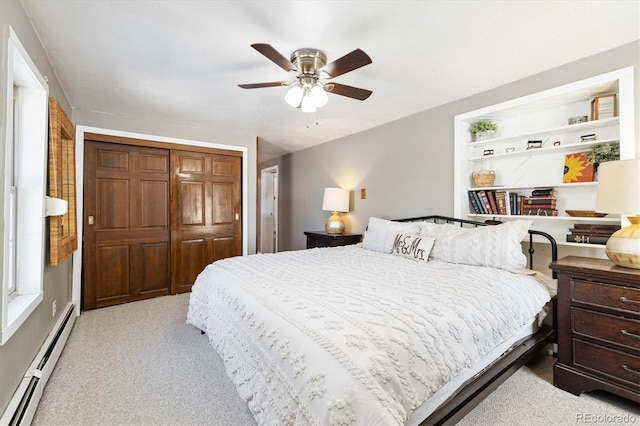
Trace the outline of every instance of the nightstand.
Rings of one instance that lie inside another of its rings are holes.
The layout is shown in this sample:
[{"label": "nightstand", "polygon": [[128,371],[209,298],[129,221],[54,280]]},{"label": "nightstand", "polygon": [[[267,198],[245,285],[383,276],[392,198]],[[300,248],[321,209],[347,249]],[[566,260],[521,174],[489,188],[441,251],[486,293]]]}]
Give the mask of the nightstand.
[{"label": "nightstand", "polygon": [[324,231],[307,231],[303,233],[307,236],[307,249],[319,247],[332,247],[350,245],[360,242],[362,238],[362,234],[343,233],[341,234],[330,234]]},{"label": "nightstand", "polygon": [[599,389],[607,391],[640,403],[640,270],[620,267],[608,260],[569,256],[552,263],[550,268],[558,274],[558,359],[554,367],[554,385],[573,394]]}]

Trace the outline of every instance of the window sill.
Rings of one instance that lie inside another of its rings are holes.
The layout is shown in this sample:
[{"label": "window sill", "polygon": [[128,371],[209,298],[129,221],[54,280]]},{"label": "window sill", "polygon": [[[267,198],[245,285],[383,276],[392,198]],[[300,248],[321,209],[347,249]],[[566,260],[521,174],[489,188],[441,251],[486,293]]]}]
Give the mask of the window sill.
[{"label": "window sill", "polygon": [[9,339],[20,327],[37,307],[43,299],[43,294],[40,292],[35,294],[23,295],[17,296],[8,303],[7,322],[6,324],[0,332],[0,345],[5,344]]}]

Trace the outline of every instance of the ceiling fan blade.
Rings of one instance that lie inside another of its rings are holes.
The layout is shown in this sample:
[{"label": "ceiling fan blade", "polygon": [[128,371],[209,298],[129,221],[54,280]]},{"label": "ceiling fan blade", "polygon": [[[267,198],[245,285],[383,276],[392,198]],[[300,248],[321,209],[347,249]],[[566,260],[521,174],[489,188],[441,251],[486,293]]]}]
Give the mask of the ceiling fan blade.
[{"label": "ceiling fan blade", "polygon": [[297,71],[296,66],[292,63],[269,44],[260,43],[256,43],[251,45],[253,48],[269,59],[287,72],[292,71]]},{"label": "ceiling fan blade", "polygon": [[285,82],[266,82],[264,83],[243,84],[239,84],[238,86],[245,89],[261,88],[268,87],[272,87],[283,86],[289,83]]},{"label": "ceiling fan blade", "polygon": [[362,101],[366,100],[373,92],[372,91],[355,87],[337,83],[328,83],[326,90],[331,93],[340,95],[348,97]]},{"label": "ceiling fan blade", "polygon": [[345,73],[349,72],[369,64],[373,62],[371,59],[365,52],[360,49],[357,49],[325,66],[322,70],[329,74],[330,78],[334,78]]}]

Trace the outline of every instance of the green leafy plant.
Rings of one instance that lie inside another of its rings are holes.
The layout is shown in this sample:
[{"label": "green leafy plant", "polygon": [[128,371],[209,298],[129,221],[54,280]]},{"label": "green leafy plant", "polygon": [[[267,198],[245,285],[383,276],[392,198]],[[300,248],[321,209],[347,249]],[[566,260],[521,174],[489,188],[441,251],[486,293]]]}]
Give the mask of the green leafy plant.
[{"label": "green leafy plant", "polygon": [[497,130],[497,124],[491,121],[487,120],[483,120],[475,123],[471,126],[470,131],[471,133],[475,134],[481,132],[493,131]]},{"label": "green leafy plant", "polygon": [[589,157],[589,164],[598,164],[610,161],[615,161],[620,159],[620,142],[613,142],[594,146]]}]

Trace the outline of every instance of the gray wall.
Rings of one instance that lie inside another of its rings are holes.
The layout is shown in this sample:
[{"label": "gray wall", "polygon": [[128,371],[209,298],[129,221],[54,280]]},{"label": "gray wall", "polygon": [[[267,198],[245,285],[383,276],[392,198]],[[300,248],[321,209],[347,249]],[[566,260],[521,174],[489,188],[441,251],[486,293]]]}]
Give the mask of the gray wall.
[{"label": "gray wall", "polygon": [[[631,65],[635,66],[635,117],[640,113],[640,40],[620,47],[567,64],[491,90],[463,99],[354,135],[293,153],[286,156],[290,174],[289,182],[281,182],[283,188],[289,188],[290,209],[282,209],[280,250],[301,249],[305,247],[304,231],[323,229],[324,222],[330,213],[321,211],[323,187],[338,186],[353,190],[350,214],[345,217],[347,231],[363,232],[369,217],[397,218],[436,214],[452,215],[453,211],[454,136],[453,121],[455,115]],[[637,143],[636,153],[640,153],[640,121],[636,120],[635,131]],[[360,188],[367,188],[367,199],[360,200]]]},{"label": "gray wall", "polygon": [[[35,356],[66,305],[71,299],[71,278],[72,262],[70,257],[55,268],[50,268],[48,259],[49,253],[48,247],[45,254],[44,300],[30,317],[12,337],[4,345],[0,346],[0,414],[4,411],[28,367]],[[58,99],[66,113],[70,114],[70,107],[53,70],[39,41],[18,0],[0,0],[0,26],[2,34],[2,43],[0,47],[0,54],[2,66],[0,70],[0,119],[1,124],[6,116],[6,106],[7,56],[6,47],[10,24],[42,75],[48,77],[49,95]],[[0,164],[4,164],[5,142],[5,129],[3,125],[0,129]],[[4,173],[0,173],[0,211],[4,211]],[[3,245],[0,245],[0,276],[2,276],[3,255]],[[56,316],[52,318],[52,303],[55,299],[58,309]],[[4,223],[1,224],[0,235],[4,229]],[[0,240],[4,241],[6,236],[2,235]],[[4,220],[3,215],[0,220]]]}]

